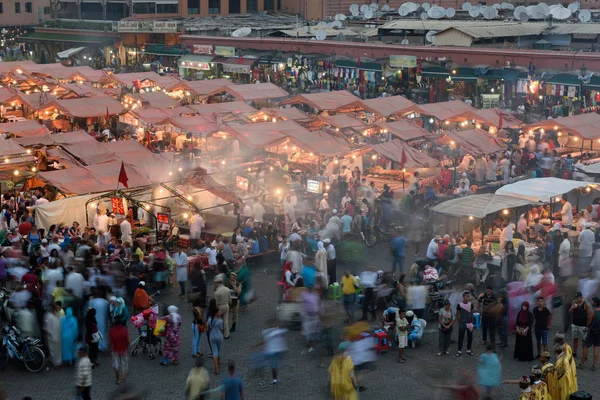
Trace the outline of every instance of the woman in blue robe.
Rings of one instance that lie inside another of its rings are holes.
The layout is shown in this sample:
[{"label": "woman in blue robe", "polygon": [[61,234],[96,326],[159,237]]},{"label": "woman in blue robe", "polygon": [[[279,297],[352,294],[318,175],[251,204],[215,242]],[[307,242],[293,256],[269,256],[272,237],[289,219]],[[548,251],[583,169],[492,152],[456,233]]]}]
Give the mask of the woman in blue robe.
[{"label": "woman in blue robe", "polygon": [[102,338],[99,343],[99,350],[105,352],[110,351],[107,345],[108,329],[109,303],[106,299],[100,297],[96,297],[98,293],[94,293],[92,299],[89,301],[88,308],[94,308],[96,311],[96,318],[98,331],[102,334]]},{"label": "woman in blue robe", "polygon": [[73,315],[73,311],[70,307],[66,309],[65,316],[61,321],[62,356],[63,363],[73,364],[76,358],[77,346],[77,340],[79,332],[77,318]]},{"label": "woman in blue robe", "polygon": [[311,221],[309,227],[307,231],[306,240],[307,243],[310,247],[313,252],[316,252],[318,249],[318,241],[316,237],[319,231],[318,227],[315,221]]}]

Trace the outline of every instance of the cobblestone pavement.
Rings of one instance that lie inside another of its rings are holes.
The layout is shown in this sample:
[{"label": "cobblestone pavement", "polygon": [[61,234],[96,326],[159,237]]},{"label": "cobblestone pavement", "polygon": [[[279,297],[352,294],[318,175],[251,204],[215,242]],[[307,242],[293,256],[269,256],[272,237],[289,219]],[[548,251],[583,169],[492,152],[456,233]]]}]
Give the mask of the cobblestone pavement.
[{"label": "cobblestone pavement", "polygon": [[[213,374],[212,360],[206,359],[206,364],[211,374],[211,387],[217,387],[225,371],[227,360],[235,360],[239,372],[244,380],[248,399],[328,399],[327,368],[319,365],[318,356],[315,352],[307,353],[298,331],[290,331],[288,335],[289,351],[282,364],[278,385],[269,387],[270,377],[269,371],[257,372],[252,369],[249,357],[258,349],[254,346],[260,342],[260,334],[266,320],[274,316],[278,288],[275,283],[280,276],[278,263],[252,267],[252,279],[259,298],[240,317],[237,330],[223,345],[223,371],[218,379]],[[456,381],[459,371],[463,368],[476,374],[477,359],[483,348],[479,345],[480,333],[476,332],[474,342],[475,358],[464,354],[460,359],[454,356],[436,357],[438,338],[437,330],[433,323],[426,330],[420,347],[406,349],[407,364],[396,364],[395,348],[392,353],[381,355],[373,370],[366,373],[362,379],[367,390],[359,394],[361,399],[446,399],[435,386]],[[159,366],[159,360],[151,360],[142,355],[130,358],[129,387],[145,391],[148,399],[182,399],[185,380],[194,360],[190,355],[192,334],[191,327],[191,309],[185,302],[167,293],[160,298],[160,304],[174,304],[178,306],[183,320],[181,358],[179,366]],[[0,372],[0,384],[6,391],[10,400],[20,400],[27,395],[36,400],[63,400],[74,398],[73,369],[65,366],[61,371],[50,370],[39,374],[28,373],[18,364],[11,363],[5,371]],[[109,355],[103,353],[100,357],[101,366],[93,371],[92,399],[109,399],[118,388],[115,384]],[[503,379],[514,379],[526,374],[533,363],[519,363],[512,358],[514,336],[511,335],[509,348],[498,350],[503,366]],[[600,393],[600,372],[592,373],[589,368],[578,372],[580,389],[595,394]],[[368,262],[382,269],[390,269],[389,252],[384,244],[367,251]],[[496,394],[495,399],[516,399],[518,390],[515,386],[504,385]],[[338,275],[346,265],[356,274],[365,268],[367,260],[363,259],[356,263],[338,266]],[[555,315],[553,330],[557,331],[562,324],[560,316]],[[202,351],[207,355],[208,349],[205,335],[202,339]],[[450,348],[452,355],[457,348],[454,342]],[[132,329],[132,339],[137,336]],[[456,328],[453,339],[457,340]]]}]

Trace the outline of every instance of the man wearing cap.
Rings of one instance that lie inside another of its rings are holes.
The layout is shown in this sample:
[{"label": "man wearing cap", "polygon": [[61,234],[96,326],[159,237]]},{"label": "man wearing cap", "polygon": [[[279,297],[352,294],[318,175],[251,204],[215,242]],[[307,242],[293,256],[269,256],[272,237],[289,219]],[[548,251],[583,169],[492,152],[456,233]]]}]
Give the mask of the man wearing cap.
[{"label": "man wearing cap", "polygon": [[584,344],[587,328],[590,324],[594,315],[589,304],[585,301],[581,292],[577,292],[575,295],[575,300],[573,301],[569,311],[572,315],[572,323],[571,327],[573,340],[573,357],[577,357],[579,338],[582,342],[582,348]]},{"label": "man wearing cap", "polygon": [[45,238],[44,237],[41,241],[41,246],[40,248],[42,257],[49,257],[49,254],[50,252],[48,248],[48,240]]},{"label": "man wearing cap", "polygon": [[590,265],[593,257],[593,252],[595,240],[595,235],[590,229],[591,225],[588,221],[585,225],[585,229],[582,230],[578,237],[579,249],[578,261],[576,273],[579,275],[586,272],[590,269]]},{"label": "man wearing cap", "polygon": [[582,368],[587,358],[589,348],[593,346],[593,363],[591,369],[595,372],[597,363],[600,344],[600,297],[594,296],[592,300],[592,319],[587,329],[587,334],[585,340],[582,358],[580,364]]},{"label": "man wearing cap", "polygon": [[430,242],[427,249],[426,256],[427,260],[431,263],[433,263],[438,257],[439,248],[439,244],[442,240],[441,236],[440,235],[436,235]]},{"label": "man wearing cap", "polygon": [[337,261],[336,260],[336,252],[335,248],[328,237],[322,241],[324,245],[327,253],[327,272],[329,285],[337,281],[336,272]]},{"label": "man wearing cap", "polygon": [[224,327],[223,331],[225,339],[228,339],[230,334],[229,325],[229,305],[231,301],[231,294],[229,289],[223,285],[224,277],[223,279],[223,274],[219,274],[214,278],[215,290],[214,297],[222,316]]}]

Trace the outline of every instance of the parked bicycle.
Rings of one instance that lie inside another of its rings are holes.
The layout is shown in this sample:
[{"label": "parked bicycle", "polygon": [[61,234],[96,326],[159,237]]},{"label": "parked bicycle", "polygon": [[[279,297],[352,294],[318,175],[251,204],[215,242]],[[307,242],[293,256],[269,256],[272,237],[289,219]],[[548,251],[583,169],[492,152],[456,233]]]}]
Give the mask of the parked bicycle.
[{"label": "parked bicycle", "polygon": [[23,339],[19,338],[20,332],[16,327],[5,324],[2,330],[2,344],[0,347],[0,370],[4,370],[11,358],[22,362],[27,370],[34,373],[41,372],[44,368],[46,361],[45,355],[41,348],[42,344],[41,340],[28,337]]}]

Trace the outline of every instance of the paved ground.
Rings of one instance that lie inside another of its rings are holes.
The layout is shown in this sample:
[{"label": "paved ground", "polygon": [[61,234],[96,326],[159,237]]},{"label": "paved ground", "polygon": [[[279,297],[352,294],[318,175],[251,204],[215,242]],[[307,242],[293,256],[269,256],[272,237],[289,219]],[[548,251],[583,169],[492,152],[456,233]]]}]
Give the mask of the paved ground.
[{"label": "paved ground", "polygon": [[[240,318],[238,329],[223,346],[224,371],[228,360],[235,359],[246,386],[247,399],[329,399],[326,367],[319,367],[319,362],[315,353],[307,353],[297,331],[291,331],[288,336],[290,348],[280,373],[280,383],[273,387],[261,383],[270,381],[269,373],[260,374],[252,370],[249,358],[257,349],[253,346],[260,342],[260,333],[266,320],[274,316],[277,293],[276,281],[280,275],[278,264],[255,266],[252,271],[253,283],[259,297]],[[364,379],[367,390],[360,394],[361,399],[423,399],[450,398],[442,396],[434,385],[454,382],[461,368],[476,373],[477,357],[483,351],[477,343],[474,347],[476,357],[463,356],[460,360],[453,356],[436,358],[438,336],[436,328],[427,328],[421,347],[406,350],[408,362],[402,365],[395,362],[395,353],[381,355],[374,370],[367,373]],[[191,310],[185,302],[172,296],[162,296],[161,303],[173,303],[179,307],[183,320],[181,361],[178,366],[161,367],[159,362],[140,355],[130,359],[130,384],[132,388],[145,391],[147,399],[183,399],[184,381],[195,360],[189,355],[191,344]],[[53,370],[38,374],[27,373],[19,364],[12,364],[0,374],[0,386],[5,389],[10,400],[18,400],[27,395],[36,400],[64,400],[73,398],[73,369],[67,367],[58,372]],[[100,357],[101,366],[93,371],[92,399],[109,399],[118,388],[115,384],[109,356],[104,354]],[[503,374],[505,379],[514,379],[526,374],[533,363],[522,363],[512,360],[514,336],[511,336],[509,348],[498,351],[503,363]],[[390,268],[389,250],[383,245],[368,251],[358,262],[348,266],[357,274],[369,263],[383,269]],[[588,369],[578,372],[580,389],[594,394],[600,393],[600,372],[593,373]],[[498,399],[516,399],[517,387],[505,386],[497,394]],[[563,326],[559,316],[555,315],[554,327]],[[204,336],[201,349],[207,354],[208,347]],[[219,386],[220,378],[211,381],[211,387]],[[206,359],[209,370],[212,374],[212,360]],[[481,336],[477,331],[473,342],[479,342]],[[452,343],[450,351],[455,352],[457,345]]]}]

